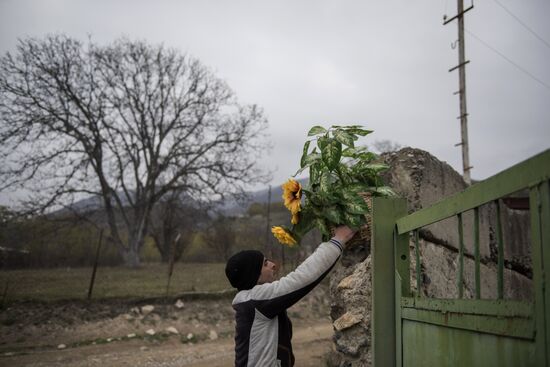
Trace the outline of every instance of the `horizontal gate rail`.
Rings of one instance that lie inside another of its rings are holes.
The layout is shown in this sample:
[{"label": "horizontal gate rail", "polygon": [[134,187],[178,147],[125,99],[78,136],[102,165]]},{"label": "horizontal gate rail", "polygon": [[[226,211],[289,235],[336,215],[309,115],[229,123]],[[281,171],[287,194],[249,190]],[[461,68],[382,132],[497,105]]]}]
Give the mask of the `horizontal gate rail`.
[{"label": "horizontal gate rail", "polygon": [[506,317],[497,317],[485,315],[474,315],[466,313],[458,313],[452,312],[442,313],[438,311],[427,310],[403,307],[401,313],[403,319],[448,327],[457,329],[468,330],[483,333],[531,340],[534,338],[535,330],[534,320],[528,318]]},{"label": "horizontal gate rail", "polygon": [[488,300],[438,299],[411,297],[401,297],[401,311],[403,319],[466,330],[526,339],[533,339],[535,335],[535,326],[533,316],[534,305],[529,302],[504,300]]},{"label": "horizontal gate rail", "polygon": [[507,301],[497,300],[475,300],[453,299],[436,299],[408,297],[401,297],[401,305],[404,307],[414,307],[418,309],[436,311],[443,313],[451,312],[458,313],[465,313],[479,315],[488,315],[510,317],[530,318],[533,313],[533,304],[530,302],[506,300]]}]

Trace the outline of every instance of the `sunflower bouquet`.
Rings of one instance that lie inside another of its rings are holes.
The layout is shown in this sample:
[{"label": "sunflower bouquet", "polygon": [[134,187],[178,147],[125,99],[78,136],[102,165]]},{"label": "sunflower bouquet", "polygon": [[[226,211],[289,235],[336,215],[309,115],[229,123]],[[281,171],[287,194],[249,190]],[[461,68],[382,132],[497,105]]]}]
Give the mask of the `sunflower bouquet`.
[{"label": "sunflower bouquet", "polygon": [[272,233],[280,243],[291,246],[298,244],[303,236],[314,228],[318,228],[325,239],[330,237],[331,228],[341,225],[347,225],[355,230],[364,227],[367,221],[366,216],[370,211],[369,206],[365,200],[365,196],[394,196],[393,190],[383,184],[380,173],[389,167],[385,164],[376,162],[378,157],[364,146],[354,146],[359,137],[373,133],[359,125],[343,126],[334,125],[327,129],[321,126],[315,126],[311,128],[304,146],[299,169],[293,177],[309,169],[309,182],[305,188],[295,179],[290,179],[282,185],[284,205],[290,212],[291,227],[281,226],[272,226]]}]

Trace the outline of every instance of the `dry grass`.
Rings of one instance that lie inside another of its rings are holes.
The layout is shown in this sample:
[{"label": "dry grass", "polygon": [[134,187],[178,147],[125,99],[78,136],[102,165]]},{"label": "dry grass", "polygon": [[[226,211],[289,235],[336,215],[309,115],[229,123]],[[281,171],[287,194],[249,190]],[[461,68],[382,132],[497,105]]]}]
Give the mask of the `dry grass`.
[{"label": "dry grass", "polygon": [[[49,301],[86,299],[92,272],[92,268],[59,268],[55,269],[0,271],[0,298],[7,284],[7,301],[21,300]],[[143,264],[139,269],[132,269],[121,267],[108,267],[98,268],[92,295],[92,299],[118,298],[137,298],[160,297],[165,296],[168,276],[167,264]],[[224,275],[224,264],[175,263],[170,286],[169,296],[191,291],[217,291],[232,288]]]}]

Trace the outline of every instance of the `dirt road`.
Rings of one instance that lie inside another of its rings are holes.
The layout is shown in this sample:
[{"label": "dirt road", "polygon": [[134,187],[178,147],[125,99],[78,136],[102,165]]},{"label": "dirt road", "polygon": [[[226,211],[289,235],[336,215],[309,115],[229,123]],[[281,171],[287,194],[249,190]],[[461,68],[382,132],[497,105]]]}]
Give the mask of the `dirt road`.
[{"label": "dirt road", "polygon": [[[54,366],[73,366],[77,367],[90,366],[132,366],[141,367],[150,366],[169,367],[173,366],[200,367],[228,367],[233,366],[233,341],[231,337],[227,337],[195,343],[182,344],[176,335],[161,343],[153,343],[138,339],[132,339],[124,341],[118,341],[106,344],[69,348],[63,350],[51,349],[31,352],[25,355],[5,356],[0,358],[0,366],[27,366],[31,367]],[[331,349],[332,324],[328,321],[320,321],[296,324],[293,340],[296,358],[296,365],[307,367],[318,367],[323,365],[323,357]]]}]

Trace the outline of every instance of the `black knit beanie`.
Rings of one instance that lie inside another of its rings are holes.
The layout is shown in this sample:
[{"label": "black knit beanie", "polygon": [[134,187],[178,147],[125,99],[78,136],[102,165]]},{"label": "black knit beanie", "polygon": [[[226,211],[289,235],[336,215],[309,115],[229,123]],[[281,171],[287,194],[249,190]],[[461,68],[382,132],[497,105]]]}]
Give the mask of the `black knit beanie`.
[{"label": "black knit beanie", "polygon": [[260,251],[252,250],[245,250],[233,255],[228,261],[226,265],[225,272],[228,279],[232,286],[240,291],[241,290],[247,290],[252,288],[256,285],[261,272],[264,260],[264,255]]}]

